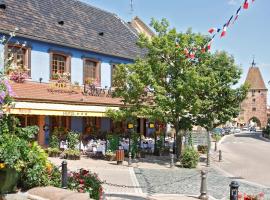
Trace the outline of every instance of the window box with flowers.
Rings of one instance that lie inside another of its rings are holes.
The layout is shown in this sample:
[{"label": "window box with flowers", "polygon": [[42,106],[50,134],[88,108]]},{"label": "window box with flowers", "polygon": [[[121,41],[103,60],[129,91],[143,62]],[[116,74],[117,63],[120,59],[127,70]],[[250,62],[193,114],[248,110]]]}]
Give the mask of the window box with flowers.
[{"label": "window box with flowers", "polygon": [[23,67],[13,67],[15,68],[10,68],[7,73],[8,73],[9,77],[9,79],[13,81],[18,83],[22,83],[26,81],[25,80],[29,78],[28,73],[28,69]]}]

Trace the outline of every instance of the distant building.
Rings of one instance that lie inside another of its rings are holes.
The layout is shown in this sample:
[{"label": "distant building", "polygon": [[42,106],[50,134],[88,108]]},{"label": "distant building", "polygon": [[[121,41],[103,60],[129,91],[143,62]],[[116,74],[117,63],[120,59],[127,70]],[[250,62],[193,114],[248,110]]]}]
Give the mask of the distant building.
[{"label": "distant building", "polygon": [[256,126],[260,127],[264,127],[266,126],[268,117],[267,116],[267,93],[268,89],[266,87],[260,71],[258,67],[256,67],[254,61],[253,61],[252,65],[249,69],[245,83],[247,83],[248,84],[250,88],[248,92],[247,97],[241,104],[241,109],[240,114],[238,118],[238,125],[242,126],[245,125],[250,125],[254,124]]},{"label": "distant building", "polygon": [[148,26],[137,16],[133,18],[131,22],[128,23],[137,31],[137,32],[141,34],[141,33],[145,34],[148,38],[152,38],[155,34],[149,27],[150,26]]}]

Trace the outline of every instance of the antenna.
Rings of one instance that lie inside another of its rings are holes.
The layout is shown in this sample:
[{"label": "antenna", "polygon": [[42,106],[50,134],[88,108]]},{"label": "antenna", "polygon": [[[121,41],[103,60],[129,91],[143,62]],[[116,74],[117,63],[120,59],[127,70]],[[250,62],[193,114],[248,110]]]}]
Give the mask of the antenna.
[{"label": "antenna", "polygon": [[133,15],[134,9],[134,5],[133,0],[130,0],[130,11],[131,15]]}]

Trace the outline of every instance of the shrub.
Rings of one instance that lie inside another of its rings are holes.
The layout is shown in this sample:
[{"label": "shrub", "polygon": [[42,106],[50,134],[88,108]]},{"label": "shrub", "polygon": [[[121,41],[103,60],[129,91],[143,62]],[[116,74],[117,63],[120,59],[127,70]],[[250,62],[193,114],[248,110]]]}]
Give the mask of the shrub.
[{"label": "shrub", "polygon": [[96,200],[99,200],[99,193],[102,188],[101,185],[102,183],[98,177],[97,174],[91,172],[87,170],[82,169],[78,172],[71,172],[68,177],[68,188],[72,190],[76,190],[79,192],[84,193],[88,192],[90,197]]},{"label": "shrub", "polygon": [[197,151],[192,147],[188,147],[184,149],[182,156],[181,162],[183,167],[186,168],[196,168],[197,165],[199,160],[199,155]]},{"label": "shrub", "polygon": [[54,148],[55,150],[55,148],[59,149],[59,140],[57,136],[56,135],[52,135],[50,138],[49,145],[50,148]]},{"label": "shrub", "polygon": [[202,153],[203,154],[207,153],[208,147],[207,145],[198,145],[197,148],[198,152]]},{"label": "shrub", "polygon": [[64,151],[63,152],[63,157],[66,159],[75,160],[79,160],[80,158],[80,152],[81,151],[72,149],[68,149]]},{"label": "shrub", "polygon": [[117,135],[108,135],[107,140],[108,138],[109,144],[107,149],[112,152],[116,152],[114,151],[118,150],[119,142],[119,136]]},{"label": "shrub", "polygon": [[70,131],[71,132],[68,132],[67,138],[68,144],[68,148],[70,149],[74,149],[72,150],[76,149],[76,147],[79,143],[79,138],[80,134],[79,133],[74,131]]},{"label": "shrub", "polygon": [[218,141],[223,137],[217,134],[215,132],[212,137],[213,137],[214,140],[218,142]]},{"label": "shrub", "polygon": [[47,150],[49,157],[58,157],[61,153],[60,149],[58,148],[48,148]]}]

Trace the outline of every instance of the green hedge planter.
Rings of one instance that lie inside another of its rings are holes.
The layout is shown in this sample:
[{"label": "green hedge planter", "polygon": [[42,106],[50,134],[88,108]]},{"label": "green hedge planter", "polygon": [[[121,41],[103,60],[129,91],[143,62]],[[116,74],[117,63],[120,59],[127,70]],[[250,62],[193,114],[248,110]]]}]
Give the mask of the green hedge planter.
[{"label": "green hedge planter", "polygon": [[18,177],[19,176],[15,169],[7,168],[0,170],[0,194],[5,194],[15,192],[16,190],[17,185]]}]

